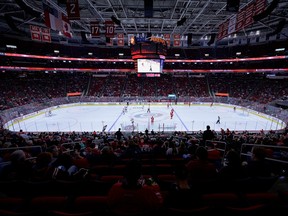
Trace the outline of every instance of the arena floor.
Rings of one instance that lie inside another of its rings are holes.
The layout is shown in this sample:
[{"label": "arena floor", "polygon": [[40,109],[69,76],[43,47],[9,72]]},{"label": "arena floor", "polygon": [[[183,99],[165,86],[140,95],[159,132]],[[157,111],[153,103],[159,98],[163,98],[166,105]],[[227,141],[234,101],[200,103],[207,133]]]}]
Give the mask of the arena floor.
[{"label": "arena floor", "polygon": [[[194,131],[205,130],[206,125],[210,125],[213,130],[218,131],[222,128],[238,131],[249,130],[247,131],[268,130],[276,130],[284,127],[283,123],[279,120],[251,110],[247,110],[237,106],[235,111],[231,105],[217,104],[211,106],[208,104],[193,104],[190,106],[186,104],[181,104],[173,105],[168,107],[167,104],[131,105],[127,106],[127,110],[125,110],[125,105],[93,104],[72,104],[51,108],[51,115],[46,111],[41,111],[28,116],[23,116],[23,119],[8,123],[6,127],[13,131],[18,131],[20,130],[33,132],[50,131],[59,131],[68,132],[72,131],[81,132],[102,131],[104,127],[106,132],[112,132],[117,131],[119,127],[123,132],[140,131],[144,132],[146,128],[151,132],[152,128],[155,132],[184,131]],[[220,124],[216,124],[219,115],[220,119]],[[173,115],[171,118],[171,110],[174,109]],[[154,117],[154,122],[150,121],[152,116]],[[150,107],[150,112],[147,111]]]}]

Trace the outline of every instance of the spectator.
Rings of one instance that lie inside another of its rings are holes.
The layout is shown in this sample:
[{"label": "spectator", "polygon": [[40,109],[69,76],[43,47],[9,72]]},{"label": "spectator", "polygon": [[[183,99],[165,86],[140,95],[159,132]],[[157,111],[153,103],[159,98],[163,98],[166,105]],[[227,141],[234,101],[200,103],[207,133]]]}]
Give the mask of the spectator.
[{"label": "spectator", "polygon": [[139,160],[132,160],[127,163],[126,169],[126,173],[124,177],[123,181],[115,183],[111,188],[108,194],[108,203],[110,210],[114,213],[138,214],[153,213],[161,208],[163,203],[163,199],[158,185],[150,181],[146,181],[141,175],[141,170],[142,166]]},{"label": "spectator", "polygon": [[121,137],[124,137],[123,133],[121,132],[121,128],[119,128],[118,131],[115,132],[115,135],[118,141],[119,141],[123,138]]},{"label": "spectator", "polygon": [[218,174],[221,179],[226,179],[224,180],[231,179],[238,179],[246,177],[247,175],[241,161],[240,153],[232,149],[228,151],[225,157],[225,163],[223,167],[219,170]]},{"label": "spectator", "polygon": [[215,164],[209,161],[208,158],[208,152],[206,148],[202,146],[199,146],[196,150],[195,154],[196,158],[191,160],[186,164],[188,171],[189,175],[189,179],[190,181],[197,180],[215,178],[217,177],[217,170]]},{"label": "spectator", "polygon": [[252,149],[252,151],[251,160],[247,162],[246,166],[245,167],[248,175],[252,177],[270,177],[274,176],[271,165],[265,158],[266,158],[266,150],[264,147],[254,146]]},{"label": "spectator", "polygon": [[31,161],[27,160],[26,153],[22,150],[16,150],[12,152],[9,157],[10,163],[4,166],[0,174],[0,179],[4,180],[28,180],[32,172],[32,168],[33,164],[32,165]]},{"label": "spectator", "polygon": [[32,180],[35,181],[51,180],[52,176],[52,168],[50,165],[50,164],[52,160],[52,153],[48,152],[43,152],[39,154],[36,159],[36,162],[33,167]]},{"label": "spectator", "polygon": [[167,193],[164,200],[164,205],[168,207],[169,208],[174,208],[181,209],[190,208],[192,204],[197,204],[197,200],[200,200],[198,195],[189,183],[188,178],[188,172],[187,168],[184,164],[180,164],[176,166],[175,171],[175,182],[172,183],[170,188]]},{"label": "spectator", "polygon": [[214,163],[216,165],[217,169],[221,168],[222,166],[222,157],[223,159],[221,152],[217,147],[217,143],[215,142],[208,142],[207,141],[206,146],[208,153],[208,159],[209,161]]},{"label": "spectator", "polygon": [[203,133],[202,138],[202,144],[204,145],[206,144],[206,140],[212,140],[216,137],[215,136],[214,132],[210,129],[210,125],[208,125],[207,124],[206,129]]}]

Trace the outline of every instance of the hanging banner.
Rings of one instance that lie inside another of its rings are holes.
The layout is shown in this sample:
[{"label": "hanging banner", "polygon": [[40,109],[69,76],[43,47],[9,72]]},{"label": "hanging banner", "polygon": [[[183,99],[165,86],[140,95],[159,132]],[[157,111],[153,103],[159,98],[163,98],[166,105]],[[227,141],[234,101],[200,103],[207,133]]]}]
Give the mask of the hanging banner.
[{"label": "hanging banner", "polygon": [[106,21],[105,22],[105,36],[110,38],[114,37],[114,33],[115,29],[114,22],[109,20],[108,20]]},{"label": "hanging banner", "polygon": [[41,41],[41,28],[38,26],[30,25],[31,38],[32,40]]},{"label": "hanging banner", "polygon": [[165,42],[166,40],[167,46],[168,47],[170,47],[171,40],[170,36],[171,38],[170,34],[165,34],[163,35],[164,37]]},{"label": "hanging banner", "polygon": [[78,0],[66,0],[66,9],[69,21],[70,20],[80,20],[80,13]]},{"label": "hanging banner", "polygon": [[124,34],[122,33],[118,33],[117,36],[117,45],[120,46],[124,46]]},{"label": "hanging banner", "polygon": [[90,29],[92,38],[99,37],[100,37],[100,29],[99,22],[97,21],[92,21],[94,22],[90,22]]},{"label": "hanging banner", "polygon": [[51,36],[50,29],[48,28],[41,28],[41,31],[42,41],[45,42],[51,43]]},{"label": "hanging banner", "polygon": [[181,44],[181,38],[180,34],[174,34],[173,37],[174,41],[173,39],[173,46],[175,47],[179,47]]}]

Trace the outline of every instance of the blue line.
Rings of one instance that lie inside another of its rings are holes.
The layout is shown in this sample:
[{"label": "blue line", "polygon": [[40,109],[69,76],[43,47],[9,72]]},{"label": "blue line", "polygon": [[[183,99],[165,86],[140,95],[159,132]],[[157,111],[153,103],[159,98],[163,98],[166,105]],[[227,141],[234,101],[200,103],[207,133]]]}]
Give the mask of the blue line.
[{"label": "blue line", "polygon": [[186,131],[188,131],[188,129],[184,123],[175,110],[173,106],[172,108],[174,109],[174,112],[184,127],[185,127]]},{"label": "blue line", "polygon": [[117,119],[115,121],[109,129],[108,132],[110,132],[110,131],[114,126],[119,119],[122,115],[123,112],[121,112]]}]

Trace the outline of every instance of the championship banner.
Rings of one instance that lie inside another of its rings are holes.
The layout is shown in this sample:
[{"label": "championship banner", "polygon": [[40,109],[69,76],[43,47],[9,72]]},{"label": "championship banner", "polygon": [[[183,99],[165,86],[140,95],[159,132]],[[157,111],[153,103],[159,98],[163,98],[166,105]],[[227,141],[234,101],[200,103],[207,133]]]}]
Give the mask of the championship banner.
[{"label": "championship banner", "polygon": [[230,16],[228,27],[228,35],[229,35],[235,32],[236,26],[237,15],[236,14],[234,15],[231,17]]},{"label": "championship banner", "polygon": [[266,4],[266,0],[255,0],[254,10],[253,12],[253,16],[257,15],[261,13],[265,10]]},{"label": "championship banner", "polygon": [[31,25],[30,24],[31,39],[37,41],[41,41],[41,28],[37,26]]},{"label": "championship banner", "polygon": [[109,20],[105,21],[105,36],[110,38],[114,37],[115,29],[114,22]]},{"label": "championship banner", "polygon": [[70,20],[80,20],[80,13],[78,0],[66,0],[66,9],[69,21]]},{"label": "championship banner", "polygon": [[253,4],[248,4],[245,11],[246,11],[245,14],[245,20],[243,28],[244,26],[244,28],[249,26],[250,25],[254,22],[253,15],[254,8],[254,4],[252,3]]},{"label": "championship banner", "polygon": [[48,28],[41,28],[41,31],[42,41],[45,42],[51,43],[51,36],[50,29]]},{"label": "championship banner", "polygon": [[180,34],[174,34],[173,37],[174,41],[173,39],[173,46],[175,47],[179,47],[181,44],[181,38]]},{"label": "championship banner", "polygon": [[241,30],[241,28],[242,30],[244,25],[245,19],[245,12],[246,14],[245,8],[243,8],[238,12],[237,17],[236,26],[235,31],[237,32]]},{"label": "championship banner", "polygon": [[117,45],[120,46],[124,46],[124,34],[122,33],[118,33],[117,36]]},{"label": "championship banner", "polygon": [[224,38],[228,35],[228,28],[230,19],[227,20],[221,24],[220,24],[218,33],[217,38],[217,40],[220,40]]},{"label": "championship banner", "polygon": [[100,29],[99,22],[97,21],[92,21],[94,22],[90,22],[90,29],[92,38],[99,37],[100,37]]},{"label": "championship banner", "polygon": [[256,1],[252,1],[242,8],[240,10],[235,16],[235,14],[231,16],[228,20],[228,24],[227,25],[227,20],[219,25],[218,35],[217,36],[217,40],[224,38],[234,32],[237,32],[241,30],[246,27],[250,26],[254,21],[253,17],[258,14],[264,11],[266,6],[266,0],[254,0]]},{"label": "championship banner", "polygon": [[167,47],[171,47],[170,46],[171,41],[170,34],[164,34],[164,39],[167,43]]}]

